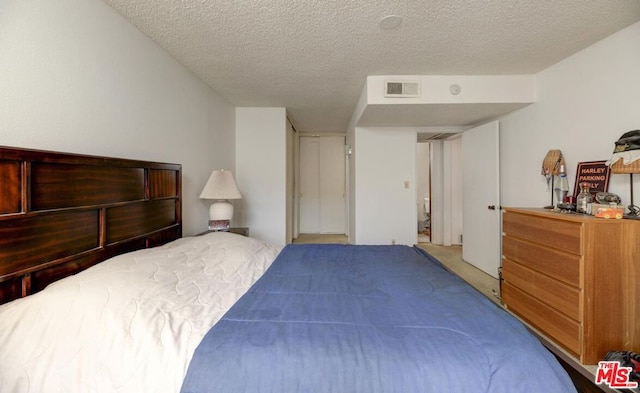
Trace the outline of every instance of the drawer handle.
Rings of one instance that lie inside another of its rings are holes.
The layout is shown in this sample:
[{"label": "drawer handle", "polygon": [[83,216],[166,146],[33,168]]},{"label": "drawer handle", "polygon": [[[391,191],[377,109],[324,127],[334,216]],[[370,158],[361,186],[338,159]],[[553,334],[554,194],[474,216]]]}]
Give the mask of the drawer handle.
[{"label": "drawer handle", "polygon": [[496,209],[495,205],[489,205],[488,208],[490,210],[496,210]]}]

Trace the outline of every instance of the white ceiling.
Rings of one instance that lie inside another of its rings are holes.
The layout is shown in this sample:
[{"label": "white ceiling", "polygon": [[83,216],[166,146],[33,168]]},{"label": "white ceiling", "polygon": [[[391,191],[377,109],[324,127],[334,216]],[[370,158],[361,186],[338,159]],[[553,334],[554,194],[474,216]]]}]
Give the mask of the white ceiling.
[{"label": "white ceiling", "polygon": [[[104,0],[224,97],[236,106],[266,106],[287,107],[289,118],[300,132],[345,132],[368,75],[490,75],[535,73],[627,26],[640,20],[640,0],[328,0]],[[363,125],[460,126],[474,124],[520,106],[494,105],[458,106],[436,105],[417,111],[402,105],[361,120]],[[401,26],[392,30],[382,30],[378,24],[383,17],[394,14],[402,18]]]}]

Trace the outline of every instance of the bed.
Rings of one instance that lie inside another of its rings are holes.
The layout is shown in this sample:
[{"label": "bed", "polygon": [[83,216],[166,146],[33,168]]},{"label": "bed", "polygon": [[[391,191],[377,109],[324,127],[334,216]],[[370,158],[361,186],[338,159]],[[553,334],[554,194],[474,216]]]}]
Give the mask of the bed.
[{"label": "bed", "polygon": [[[0,392],[324,392],[573,392],[572,382],[553,356],[515,319],[441,266],[438,261],[419,249],[405,246],[289,245],[283,248],[229,232],[181,238],[181,169],[178,165],[0,148],[0,174],[3,197],[0,206],[0,299],[5,304],[0,307]],[[98,180],[112,175],[113,181]]]}]

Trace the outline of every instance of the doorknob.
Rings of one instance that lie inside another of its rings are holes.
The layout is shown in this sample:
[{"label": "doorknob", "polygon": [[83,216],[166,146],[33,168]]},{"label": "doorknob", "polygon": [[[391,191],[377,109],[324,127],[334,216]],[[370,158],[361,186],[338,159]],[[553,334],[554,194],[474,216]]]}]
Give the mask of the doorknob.
[{"label": "doorknob", "polygon": [[490,210],[496,210],[496,209],[495,205],[489,205],[488,208]]}]

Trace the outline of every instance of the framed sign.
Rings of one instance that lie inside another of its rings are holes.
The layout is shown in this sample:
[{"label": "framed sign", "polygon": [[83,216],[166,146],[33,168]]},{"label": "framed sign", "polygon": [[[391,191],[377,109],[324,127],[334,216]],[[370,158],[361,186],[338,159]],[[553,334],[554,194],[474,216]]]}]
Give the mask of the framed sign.
[{"label": "framed sign", "polygon": [[595,161],[578,163],[573,195],[577,196],[580,191],[580,184],[585,182],[590,184],[590,193],[594,194],[598,192],[607,192],[609,183],[610,172],[610,168],[604,161]]}]

